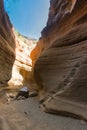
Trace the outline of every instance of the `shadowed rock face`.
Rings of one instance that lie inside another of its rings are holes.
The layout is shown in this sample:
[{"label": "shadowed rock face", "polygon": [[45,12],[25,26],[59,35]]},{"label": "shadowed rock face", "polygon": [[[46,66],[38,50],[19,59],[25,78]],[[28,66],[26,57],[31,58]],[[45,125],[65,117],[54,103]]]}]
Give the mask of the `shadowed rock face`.
[{"label": "shadowed rock face", "polygon": [[15,38],[13,32],[13,28],[9,20],[9,18],[5,11],[4,10],[3,0],[0,0],[0,86],[1,86],[7,83],[7,81],[11,78],[11,74],[12,68],[15,58]]},{"label": "shadowed rock face", "polygon": [[[72,115],[74,114],[83,118],[87,120],[87,67],[87,1],[85,0],[51,0],[50,3],[49,16],[48,20],[47,25],[43,30],[42,32],[42,36],[38,44],[31,54],[32,59],[37,62],[34,65],[34,75],[38,85],[39,83],[49,96],[48,97],[42,105],[45,111],[58,114],[62,111],[62,114],[68,115]],[[50,98],[50,94],[51,96],[53,98]]]}]

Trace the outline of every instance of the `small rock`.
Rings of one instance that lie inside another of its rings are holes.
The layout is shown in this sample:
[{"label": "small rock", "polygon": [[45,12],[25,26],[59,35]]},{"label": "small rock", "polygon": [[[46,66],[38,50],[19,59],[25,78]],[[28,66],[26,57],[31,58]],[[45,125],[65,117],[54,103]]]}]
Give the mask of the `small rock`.
[{"label": "small rock", "polygon": [[23,96],[18,96],[17,100],[23,100],[27,98]]},{"label": "small rock", "polygon": [[16,97],[15,96],[14,94],[10,93],[9,92],[9,97],[12,98]]},{"label": "small rock", "polygon": [[8,104],[15,99],[15,95],[12,93],[6,93],[7,100],[7,104]]},{"label": "small rock", "polygon": [[28,111],[24,111],[25,115],[29,115],[31,113]]},{"label": "small rock", "polygon": [[18,93],[16,97],[16,99],[20,100],[21,99],[28,98],[29,96],[29,90],[26,86],[22,88],[21,88]]},{"label": "small rock", "polygon": [[29,90],[26,86],[22,88],[18,91],[28,92]]},{"label": "small rock", "polygon": [[38,91],[36,90],[30,90],[29,93],[29,97],[36,97],[38,95]]}]

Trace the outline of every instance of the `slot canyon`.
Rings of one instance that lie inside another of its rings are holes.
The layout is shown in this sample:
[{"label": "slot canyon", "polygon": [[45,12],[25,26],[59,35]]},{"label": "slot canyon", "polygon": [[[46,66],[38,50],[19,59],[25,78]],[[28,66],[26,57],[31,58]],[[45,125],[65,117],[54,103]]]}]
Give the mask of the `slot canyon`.
[{"label": "slot canyon", "polygon": [[[7,13],[4,8],[4,1],[0,0],[0,61],[0,105],[1,103],[0,112],[0,130],[61,130],[87,130],[87,69],[87,49],[86,51],[87,43],[87,0],[50,0],[50,7],[48,13],[48,18],[46,26],[42,29],[41,36],[38,40],[26,37],[16,31],[11,22]],[[23,86],[27,86],[29,91],[30,91],[37,96],[33,97],[29,97],[25,99],[18,99],[11,100],[10,97],[16,95]]]}]

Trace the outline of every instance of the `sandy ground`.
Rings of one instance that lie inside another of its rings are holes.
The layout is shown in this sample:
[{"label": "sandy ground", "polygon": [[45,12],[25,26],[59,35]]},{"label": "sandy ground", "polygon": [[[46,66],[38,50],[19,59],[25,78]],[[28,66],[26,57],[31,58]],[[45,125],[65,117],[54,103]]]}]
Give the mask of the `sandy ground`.
[{"label": "sandy ground", "polygon": [[0,105],[0,130],[87,130],[87,122],[85,122],[81,120],[74,119],[69,117],[65,117],[53,115],[45,113],[42,111],[41,110],[39,107],[38,99],[36,98],[30,98],[23,100],[13,101],[8,104]]}]

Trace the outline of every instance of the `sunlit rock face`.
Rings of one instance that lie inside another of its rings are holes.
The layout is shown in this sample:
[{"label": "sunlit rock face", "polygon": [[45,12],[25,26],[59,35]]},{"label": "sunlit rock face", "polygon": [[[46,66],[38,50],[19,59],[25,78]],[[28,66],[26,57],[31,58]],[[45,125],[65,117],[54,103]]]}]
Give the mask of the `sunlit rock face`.
[{"label": "sunlit rock face", "polygon": [[36,42],[38,41],[31,39],[30,39],[26,37],[23,36],[16,31],[14,31],[14,32],[16,39],[16,48],[15,52],[16,54],[16,58],[13,66],[12,73],[12,77],[10,81],[8,82],[9,86],[13,86],[17,87],[25,85],[28,85],[28,87],[31,79],[31,77],[32,73],[31,75],[32,67],[32,61],[30,57],[30,53],[35,46],[36,46]]},{"label": "sunlit rock face", "polygon": [[3,0],[0,0],[0,86],[2,86],[6,84],[9,80],[11,77],[12,68],[15,58],[15,38],[13,32],[13,28],[9,20],[9,18],[5,11],[4,10],[4,5]]},{"label": "sunlit rock face", "polygon": [[[37,82],[37,83],[41,85],[44,91],[45,89],[46,93],[46,94],[51,95],[52,99],[51,97],[50,99],[48,95],[48,100],[45,101],[43,106],[45,111],[55,113],[59,113],[59,111],[62,111],[66,113],[72,113],[81,117],[87,119],[87,89],[87,1],[85,0],[51,0],[50,3],[49,16],[48,20],[47,25],[43,30],[42,32],[42,36],[38,44],[31,54],[32,59],[34,59],[34,75]],[[36,55],[37,52],[37,57]]]}]

